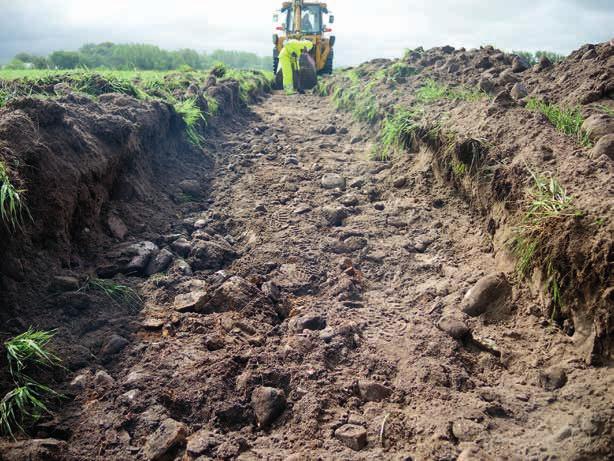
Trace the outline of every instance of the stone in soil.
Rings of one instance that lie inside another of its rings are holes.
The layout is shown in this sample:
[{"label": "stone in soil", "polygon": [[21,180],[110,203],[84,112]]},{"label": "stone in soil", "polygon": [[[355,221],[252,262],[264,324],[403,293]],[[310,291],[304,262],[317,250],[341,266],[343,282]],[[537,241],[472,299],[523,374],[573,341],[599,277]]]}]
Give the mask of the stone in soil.
[{"label": "stone in soil", "polygon": [[321,179],[321,186],[326,189],[336,189],[334,188],[344,189],[346,185],[346,180],[341,175],[333,173],[328,173],[323,175]]},{"label": "stone in soil", "polygon": [[562,387],[567,383],[567,377],[566,373],[561,367],[554,366],[544,370],[542,370],[539,375],[539,383],[545,390],[549,391],[553,391]]},{"label": "stone in soil", "polygon": [[180,188],[183,193],[198,197],[202,194],[202,187],[199,181],[193,180],[184,180],[179,183]]},{"label": "stone in soil", "polygon": [[227,263],[237,257],[237,253],[224,241],[220,239],[216,242],[199,240],[194,243],[191,250],[189,260],[191,267],[195,270],[218,269],[222,268]]},{"label": "stone in soil", "polygon": [[114,334],[108,340],[102,348],[100,352],[101,357],[105,360],[109,360],[112,356],[118,353],[126,347],[129,343],[129,341],[121,336]]},{"label": "stone in soil", "polygon": [[124,222],[121,219],[121,218],[114,214],[110,214],[107,218],[107,225],[112,236],[119,240],[124,240],[128,233],[128,229]]},{"label": "stone in soil", "polygon": [[349,213],[345,207],[333,206],[326,206],[322,208],[322,215],[324,219],[329,226],[340,226],[343,224],[343,220],[348,217]]},{"label": "stone in soil", "polygon": [[178,254],[183,257],[187,257],[189,254],[192,248],[191,244],[188,240],[183,237],[176,239],[171,245],[171,248]]},{"label": "stone in soil", "polygon": [[305,315],[307,316],[296,317],[291,319],[289,323],[289,329],[293,331],[300,332],[304,330],[321,330],[326,328],[326,320],[322,316],[316,315]]},{"label": "stone in soil", "polygon": [[69,276],[54,276],[49,287],[50,291],[57,292],[75,291],[79,289],[80,285],[78,278]]},{"label": "stone in soil", "polygon": [[167,458],[174,459],[171,452],[186,441],[187,429],[185,425],[170,418],[166,418],[158,428],[148,439],[143,448],[143,455],[146,460],[155,461],[163,460]]},{"label": "stone in soil", "polygon": [[526,97],[528,94],[528,92],[526,88],[522,83],[519,82],[515,84],[510,92],[510,94],[515,100],[519,100]]},{"label": "stone in soil", "polygon": [[252,392],[251,401],[252,407],[256,416],[256,420],[259,427],[267,427],[282,414],[286,406],[286,400],[284,392],[279,389],[271,387],[258,387]]},{"label": "stone in soil", "polygon": [[352,424],[345,424],[335,430],[334,434],[336,438],[346,446],[356,451],[359,451],[367,445],[367,432],[365,428],[361,426]]},{"label": "stone in soil", "polygon": [[495,273],[481,278],[466,294],[463,299],[461,307],[462,311],[471,316],[478,316],[488,311],[492,311],[504,303],[506,298],[511,294],[511,287],[503,273]]},{"label": "stone in soil", "polygon": [[208,293],[202,290],[195,290],[189,293],[180,294],[175,297],[173,305],[174,309],[179,312],[197,312],[202,310],[209,298]]},{"label": "stone in soil", "polygon": [[162,272],[166,270],[170,265],[174,259],[174,255],[170,251],[166,249],[162,249],[155,257],[151,258],[145,270],[145,275],[150,276],[154,274]]},{"label": "stone in soil", "polygon": [[94,384],[97,386],[104,387],[108,387],[113,385],[115,381],[106,371],[102,370],[98,370],[94,376]]},{"label": "stone in soil", "polygon": [[440,329],[456,340],[460,340],[465,338],[470,335],[470,330],[466,324],[460,320],[452,318],[445,318],[440,319],[437,325],[439,329]]},{"label": "stone in soil", "polygon": [[264,299],[263,293],[254,285],[241,277],[236,276],[232,276],[216,289],[207,303],[204,309],[208,312],[223,312],[233,310],[239,311],[249,304],[259,299]]},{"label": "stone in soil", "polygon": [[601,138],[609,134],[614,134],[614,117],[604,114],[594,114],[587,118],[583,123],[581,128],[583,132],[587,133],[589,137],[592,141],[597,142]]},{"label": "stone in soil", "polygon": [[481,434],[485,431],[485,427],[483,425],[468,419],[459,419],[453,423],[452,428],[452,433],[459,441],[464,442],[473,441]]},{"label": "stone in soil", "polygon": [[386,386],[379,383],[372,381],[368,381],[362,380],[358,382],[358,389],[360,397],[365,401],[381,401],[387,399],[392,393],[392,389]]},{"label": "stone in soil", "polygon": [[597,159],[603,155],[614,161],[614,134],[608,134],[601,137],[592,149],[590,153],[591,158]]}]

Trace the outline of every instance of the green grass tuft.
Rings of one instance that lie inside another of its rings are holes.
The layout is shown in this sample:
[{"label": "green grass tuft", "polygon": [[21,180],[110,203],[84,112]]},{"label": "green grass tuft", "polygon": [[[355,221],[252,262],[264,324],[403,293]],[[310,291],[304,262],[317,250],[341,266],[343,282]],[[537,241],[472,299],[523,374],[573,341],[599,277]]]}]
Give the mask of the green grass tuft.
[{"label": "green grass tuft", "polygon": [[8,340],[4,344],[6,351],[10,374],[14,382],[15,387],[6,394],[0,402],[0,433],[12,436],[17,429],[25,432],[24,427],[25,423],[30,421],[35,422],[45,413],[49,413],[46,402],[50,396],[60,396],[50,388],[35,381],[25,373],[26,369],[31,366],[42,366],[46,367],[59,366],[61,361],[56,355],[47,349],[48,344],[54,336],[55,331],[37,331],[30,328],[25,332]]},{"label": "green grass tuft", "polygon": [[78,290],[84,292],[89,292],[93,291],[101,293],[106,296],[115,303],[123,303],[134,309],[138,309],[142,303],[142,299],[134,289],[125,285],[119,284],[111,280],[91,278]]},{"label": "green grass tuft", "polygon": [[50,414],[46,401],[53,396],[59,395],[49,387],[30,381],[14,388],[5,395],[0,402],[0,432],[13,437],[15,431],[18,430],[25,432],[24,426],[27,421],[36,421],[45,414]]},{"label": "green grass tuft", "polygon": [[9,368],[12,375],[20,375],[28,364],[32,364],[44,366],[52,366],[60,364],[60,359],[55,355],[46,349],[46,347],[53,337],[55,333],[54,331],[36,331],[30,328],[27,331],[5,342],[4,344],[7,354],[7,359],[9,364]]},{"label": "green grass tuft", "polygon": [[461,162],[456,162],[456,161],[452,163],[452,170],[454,175],[458,177],[463,176],[467,173],[467,165]]},{"label": "green grass tuft", "polygon": [[190,143],[198,147],[202,146],[204,139],[198,131],[198,125],[200,121],[206,121],[206,120],[198,106],[196,104],[196,98],[189,98],[174,104],[174,109],[183,119],[186,125],[186,135]]},{"label": "green grass tuft", "polygon": [[3,222],[8,225],[14,230],[22,224],[24,212],[29,216],[29,212],[22,199],[22,194],[26,191],[19,190],[12,184],[5,164],[0,161],[0,217]]},{"label": "green grass tuft", "polygon": [[554,126],[557,130],[563,133],[576,138],[579,143],[585,147],[591,147],[592,144],[587,133],[580,130],[584,120],[579,108],[564,108],[554,104],[545,103],[534,98],[530,98],[527,103],[526,108],[530,110],[541,112]]},{"label": "green grass tuft", "polygon": [[551,256],[545,250],[549,238],[549,232],[556,220],[580,216],[581,212],[573,206],[573,199],[567,193],[558,180],[551,175],[546,176],[537,174],[529,169],[533,182],[533,186],[529,192],[529,197],[521,224],[514,231],[514,235],[508,243],[510,249],[517,259],[516,272],[522,278],[527,277],[533,269],[537,268],[544,271],[547,277],[546,288],[551,297],[553,305],[553,319],[562,304],[562,276]]},{"label": "green grass tuft", "polygon": [[381,160],[387,160],[396,152],[403,151],[412,145],[415,141],[415,134],[418,127],[415,122],[417,114],[415,110],[403,109],[398,109],[395,114],[387,117],[384,121],[382,127],[379,148],[374,151],[374,159]]},{"label": "green grass tuft", "polygon": [[416,97],[419,102],[424,103],[429,103],[445,99],[459,101],[477,101],[486,97],[487,95],[481,91],[464,87],[454,88],[431,79],[427,79],[424,85],[416,91]]}]

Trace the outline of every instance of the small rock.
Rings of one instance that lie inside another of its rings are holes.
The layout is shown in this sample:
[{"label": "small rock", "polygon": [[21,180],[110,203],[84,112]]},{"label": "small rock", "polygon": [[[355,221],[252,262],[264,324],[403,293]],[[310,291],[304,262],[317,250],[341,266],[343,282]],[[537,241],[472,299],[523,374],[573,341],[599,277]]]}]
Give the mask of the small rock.
[{"label": "small rock", "polygon": [[600,138],[599,140],[591,150],[591,158],[596,159],[604,155],[614,161],[614,134],[609,134]]},{"label": "small rock", "polygon": [[526,97],[528,94],[528,92],[526,88],[522,83],[519,82],[515,84],[510,92],[510,94],[515,100],[519,100]]},{"label": "small rock", "polygon": [[358,382],[358,390],[361,397],[364,401],[381,401],[387,399],[392,393],[392,389],[379,383],[372,381],[366,381],[362,380]]},{"label": "small rock", "polygon": [[485,431],[485,427],[478,423],[468,419],[461,419],[454,422],[452,426],[452,433],[459,441],[464,442],[472,441],[476,439],[479,435]]},{"label": "small rock", "polygon": [[177,295],[174,300],[173,306],[176,311],[181,312],[196,312],[201,310],[209,299],[209,297],[206,291],[196,290],[189,293]]},{"label": "small rock", "polygon": [[293,211],[293,213],[298,215],[306,213],[310,211],[311,210],[311,206],[310,205],[305,203],[301,203],[300,205],[299,203]]},{"label": "small rock", "polygon": [[185,425],[167,417],[158,428],[148,439],[143,448],[143,454],[146,460],[155,461],[164,459],[173,448],[185,442],[187,433],[187,429]]},{"label": "small rock", "polygon": [[191,195],[195,197],[199,197],[202,193],[202,187],[199,181],[195,180],[184,180],[179,183],[180,190],[186,194]]},{"label": "small rock", "polygon": [[353,145],[359,143],[363,140],[363,137],[361,136],[355,136],[351,138],[350,143]]},{"label": "small rock", "polygon": [[519,56],[515,56],[512,61],[512,71],[516,73],[524,72],[524,71],[528,69],[528,65],[524,59]]},{"label": "small rock", "polygon": [[186,452],[193,457],[205,454],[222,443],[222,439],[214,433],[205,429],[201,429],[190,436],[187,440]]},{"label": "small rock", "polygon": [[49,289],[54,292],[58,292],[77,291],[80,286],[79,279],[75,277],[67,276],[53,276]]},{"label": "small rock", "polygon": [[581,128],[583,132],[587,133],[589,137],[592,141],[597,142],[601,138],[609,134],[614,134],[614,117],[611,117],[605,114],[594,114],[587,118],[583,123]]},{"label": "small rock", "polygon": [[187,257],[191,251],[192,247],[189,241],[183,237],[176,240],[171,244],[171,248],[178,254],[183,257]]},{"label": "small rock", "polygon": [[169,267],[172,262],[174,258],[173,254],[167,249],[162,249],[155,257],[150,260],[145,270],[145,275],[150,276],[154,274],[159,273],[165,271]]},{"label": "small rock", "polygon": [[321,186],[326,189],[333,189],[337,188],[344,189],[346,185],[346,181],[343,177],[338,174],[332,173],[326,173],[321,179]]},{"label": "small rock", "polygon": [[553,436],[554,440],[559,442],[564,440],[568,438],[572,435],[572,428],[568,425],[561,427],[561,429]]},{"label": "small rock", "polygon": [[106,371],[102,370],[99,370],[95,373],[94,378],[94,383],[96,386],[107,387],[113,385],[115,381]]},{"label": "small rock", "polygon": [[349,193],[339,198],[339,202],[344,205],[347,206],[357,206],[360,201],[360,200],[359,196],[354,193]]},{"label": "small rock", "polygon": [[158,330],[162,328],[164,326],[165,322],[164,320],[156,318],[147,318],[141,322],[141,327],[148,330]]},{"label": "small rock", "polygon": [[282,414],[286,406],[286,400],[284,392],[282,390],[270,387],[258,387],[252,392],[251,401],[252,407],[255,413],[258,426],[261,427],[267,427],[278,417]]},{"label": "small rock", "polygon": [[76,391],[80,391],[84,390],[87,386],[90,378],[90,375],[87,373],[83,373],[78,375],[70,382],[70,386],[71,390]]},{"label": "small rock", "polygon": [[399,189],[405,186],[407,182],[407,178],[404,176],[402,176],[397,178],[393,181],[393,185],[394,187]]},{"label": "small rock", "polygon": [[348,217],[349,213],[345,207],[331,206],[324,206],[321,211],[322,215],[329,226],[340,226],[343,224],[343,220]]},{"label": "small rock", "polygon": [[107,225],[112,236],[120,240],[124,240],[124,239],[128,233],[128,229],[127,227],[121,218],[114,214],[110,214],[107,218]]},{"label": "small rock", "polygon": [[535,72],[540,72],[544,70],[548,69],[552,67],[552,63],[546,56],[542,56],[539,61],[534,67]]},{"label": "small rock", "polygon": [[219,238],[215,241],[210,241],[198,240],[192,245],[192,249],[190,253],[190,265],[195,270],[219,269],[236,258],[237,254],[224,238]]},{"label": "small rock", "polygon": [[498,80],[499,85],[507,85],[516,83],[519,81],[519,77],[515,75],[511,69],[506,69],[499,75]]},{"label": "small rock", "polygon": [[261,289],[264,295],[268,297],[274,301],[279,301],[281,298],[281,291],[279,287],[273,281],[269,281],[262,284]]},{"label": "small rock", "polygon": [[504,90],[503,90],[496,95],[492,102],[491,106],[510,107],[514,105],[515,103],[514,99],[513,99],[508,91]]},{"label": "small rock", "polygon": [[328,125],[320,129],[320,134],[327,135],[335,134],[337,131],[335,126],[333,125]]},{"label": "small rock", "polygon": [[193,272],[190,265],[183,259],[177,259],[173,264],[170,271],[169,272],[173,273],[177,273],[181,275],[188,276],[192,275]]},{"label": "small rock", "polygon": [[365,178],[361,176],[353,179],[348,184],[350,188],[354,188],[359,189],[363,187],[366,183],[366,178]]},{"label": "small rock", "polygon": [[289,323],[289,329],[293,331],[300,332],[304,330],[321,330],[326,328],[326,320],[322,316],[316,315],[308,315],[306,316],[296,317],[291,319]]},{"label": "small rock", "polygon": [[199,219],[198,219],[194,222],[193,227],[196,229],[202,229],[206,227],[208,223],[209,222],[205,219],[201,219],[203,218]]},{"label": "small rock", "polygon": [[383,211],[385,208],[385,207],[384,203],[380,203],[382,202],[374,204],[374,208],[379,211]]},{"label": "small rock", "polygon": [[470,335],[470,330],[466,324],[460,320],[452,318],[447,318],[445,317],[440,319],[437,325],[439,329],[440,329],[456,340],[460,340]]},{"label": "small rock", "polygon": [[567,380],[567,376],[565,371],[561,368],[554,366],[546,370],[542,370],[539,375],[539,383],[545,390],[549,391],[553,391],[562,387],[566,384]]},{"label": "small rock", "polygon": [[365,428],[361,426],[352,424],[345,424],[335,430],[334,434],[337,439],[345,445],[353,450],[358,451],[365,447],[367,443],[367,432]]},{"label": "small rock", "polygon": [[491,93],[495,88],[495,82],[490,78],[489,78],[484,77],[479,80],[478,84],[478,88],[482,91],[486,93]]},{"label": "small rock", "polygon": [[125,348],[129,343],[129,341],[121,336],[114,334],[109,339],[106,343],[101,349],[100,354],[103,358],[107,359],[116,354]]},{"label": "small rock", "polygon": [[462,302],[461,308],[463,312],[471,316],[479,316],[487,311],[492,310],[504,301],[504,299],[510,295],[511,291],[511,287],[503,273],[495,273],[481,278],[466,294]]}]

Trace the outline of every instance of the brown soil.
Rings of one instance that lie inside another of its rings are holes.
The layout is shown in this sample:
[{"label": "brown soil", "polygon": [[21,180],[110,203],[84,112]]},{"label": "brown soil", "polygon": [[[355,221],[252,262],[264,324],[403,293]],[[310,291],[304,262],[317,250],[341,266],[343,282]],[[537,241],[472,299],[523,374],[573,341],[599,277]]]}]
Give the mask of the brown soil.
[{"label": "brown soil", "polygon": [[[286,97],[278,93],[246,113],[218,121],[203,153],[184,143],[179,123],[165,106],[140,103],[126,97],[104,96],[100,104],[66,100],[56,103],[25,100],[0,113],[0,135],[10,152],[37,168],[18,170],[28,189],[32,215],[46,217],[23,237],[3,246],[3,319],[8,334],[22,332],[31,322],[42,328],[58,328],[56,347],[66,360],[68,373],[56,372],[57,388],[68,397],[54,405],[55,415],[30,429],[32,439],[0,442],[0,459],[244,459],[291,460],[314,459],[607,459],[614,451],[614,375],[610,364],[592,368],[569,332],[550,323],[541,311],[541,295],[513,277],[513,261],[502,253],[492,232],[492,203],[479,207],[467,189],[451,183],[435,151],[422,142],[416,152],[387,163],[367,161],[374,135],[314,95]],[[95,273],[135,287],[144,300],[140,312],[95,293],[46,288],[57,275],[81,278]],[[141,268],[131,273],[132,256],[125,245],[146,241],[156,244],[147,259],[169,251],[174,261],[167,271],[147,277]],[[465,293],[490,274],[486,312],[474,318],[463,313]],[[540,132],[566,160],[576,148],[545,124]],[[110,213],[121,218],[129,231],[124,240],[112,236],[107,224]],[[178,184],[185,179],[199,182],[203,193],[185,202]],[[591,205],[589,189],[579,187],[582,173],[568,174],[582,204]],[[511,189],[523,187],[524,176],[516,180],[505,170]],[[527,125],[519,122],[501,136],[512,136]],[[476,103],[475,117],[487,110],[487,103]],[[30,133],[30,141],[17,142],[17,133]],[[507,121],[522,115],[514,109],[504,115]],[[591,173],[601,180],[608,176],[601,170]]]}]

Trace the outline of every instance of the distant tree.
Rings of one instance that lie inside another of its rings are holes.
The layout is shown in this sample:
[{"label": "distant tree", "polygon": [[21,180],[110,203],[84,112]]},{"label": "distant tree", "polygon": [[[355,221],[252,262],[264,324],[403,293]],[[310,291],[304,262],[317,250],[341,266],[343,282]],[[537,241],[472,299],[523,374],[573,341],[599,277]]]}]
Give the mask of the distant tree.
[{"label": "distant tree", "polygon": [[9,63],[4,66],[5,69],[12,70],[19,70],[26,69],[26,66],[24,62],[18,59],[14,58]]},{"label": "distant tree", "polygon": [[79,52],[67,51],[54,51],[49,57],[49,59],[54,66],[60,69],[73,69],[79,66],[81,62],[81,57]]}]

